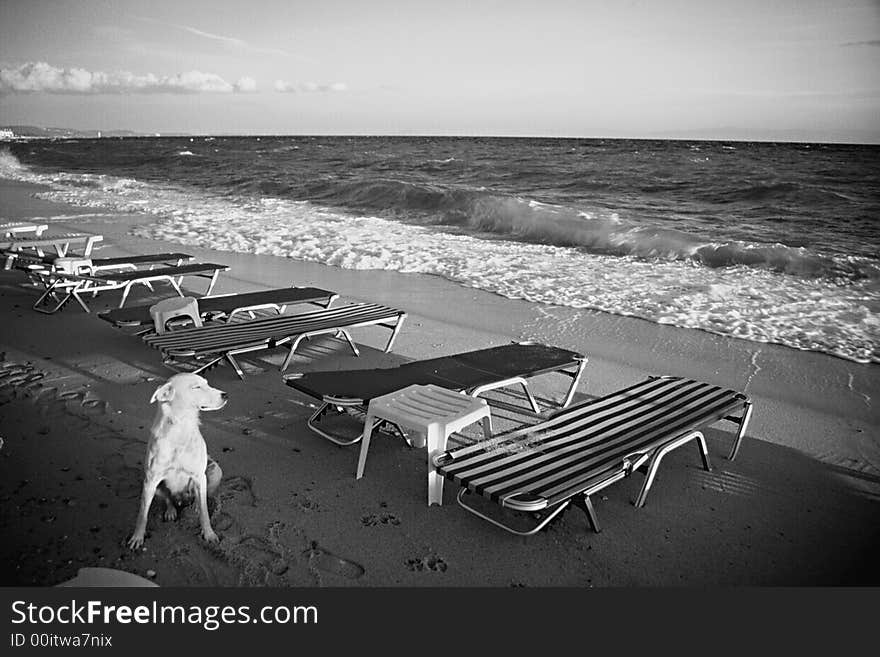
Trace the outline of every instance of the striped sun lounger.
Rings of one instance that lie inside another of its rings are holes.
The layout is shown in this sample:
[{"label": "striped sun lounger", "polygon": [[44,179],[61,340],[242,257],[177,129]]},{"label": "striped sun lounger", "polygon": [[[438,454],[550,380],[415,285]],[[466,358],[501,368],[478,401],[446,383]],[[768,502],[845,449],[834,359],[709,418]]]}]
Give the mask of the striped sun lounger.
[{"label": "striped sun lounger", "polygon": [[[84,272],[75,274],[62,272],[56,269],[46,270],[31,270],[30,275],[39,279],[46,289],[33,306],[35,310],[48,314],[56,313],[71,299],[75,299],[86,312],[91,312],[82,296],[89,294],[93,296],[105,291],[122,289],[123,293],[119,308],[124,305],[133,286],[139,284],[152,288],[152,283],[169,283],[181,297],[183,293],[180,287],[183,277],[188,276],[208,278],[209,282],[206,294],[210,294],[220,272],[230,269],[227,265],[212,263],[198,263],[169,267],[163,267],[152,269],[126,269],[88,273]],[[51,301],[54,305],[46,302]]]},{"label": "striped sun lounger", "polygon": [[345,338],[355,355],[359,352],[348,331],[352,328],[374,325],[388,328],[392,333],[385,348],[386,352],[390,351],[406,316],[405,312],[375,304],[360,303],[293,315],[282,315],[243,322],[214,324],[157,334],[151,333],[144,336],[144,342],[162,352],[165,364],[174,365],[188,359],[200,364],[194,372],[200,372],[213,366],[225,359],[231,364],[240,378],[244,379],[244,373],[235,359],[236,355],[283,346],[289,347],[289,353],[282,366],[282,371],[288,367],[298,346],[303,339],[330,334]]},{"label": "striped sun lounger", "polygon": [[[463,508],[513,533],[526,536],[537,532],[572,502],[586,512],[593,530],[599,532],[599,527],[591,501],[591,495],[630,475],[647,462],[647,473],[635,506],[642,507],[664,454],[692,440],[697,440],[705,469],[710,469],[707,446],[701,430],[723,419],[740,425],[728,458],[735,459],[751,415],[751,402],[745,394],[692,380],[673,377],[651,377],[645,381],[606,396],[574,405],[533,426],[521,428],[487,441],[446,451],[435,456],[432,462],[438,473],[459,485],[458,502]],[[463,500],[470,493],[479,495],[508,509],[527,512],[546,512],[533,529],[521,531],[478,510]],[[730,415],[741,410],[740,417]]]}]

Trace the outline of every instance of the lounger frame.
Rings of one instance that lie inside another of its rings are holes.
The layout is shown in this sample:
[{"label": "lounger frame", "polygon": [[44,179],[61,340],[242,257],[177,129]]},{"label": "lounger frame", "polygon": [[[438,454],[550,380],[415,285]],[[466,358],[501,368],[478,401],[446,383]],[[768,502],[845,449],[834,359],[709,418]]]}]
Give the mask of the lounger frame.
[{"label": "lounger frame", "polygon": [[[600,528],[591,497],[605,488],[627,477],[644,467],[645,477],[640,491],[634,503],[637,508],[644,507],[649,492],[664,457],[672,451],[693,441],[697,443],[704,469],[711,470],[707,445],[701,428],[722,420],[731,421],[739,426],[728,456],[730,460],[735,459],[748,426],[752,412],[752,403],[744,394],[726,391],[734,395],[742,410],[741,415],[711,415],[693,420],[700,428],[689,426],[661,434],[655,440],[621,456],[617,466],[608,467],[585,480],[579,480],[568,489],[563,479],[557,486],[559,493],[553,496],[538,495],[527,489],[510,491],[493,500],[503,508],[534,514],[542,514],[531,529],[522,530],[503,520],[491,516],[465,501],[468,496],[476,493],[476,487],[467,481],[456,481],[461,486],[456,497],[458,504],[471,513],[511,533],[521,536],[534,535],[572,504],[584,512],[593,531],[599,532]],[[551,417],[547,422],[529,427],[523,427],[498,438],[514,446],[519,438],[540,433],[543,425],[553,421]],[[553,467],[552,459],[542,445],[534,454],[535,468],[549,469]],[[453,450],[434,456],[434,466],[449,478],[453,479],[443,469],[454,461]],[[527,477],[537,470],[521,467],[531,462],[529,456],[519,463],[521,477]],[[652,377],[648,380],[684,381],[677,377]],[[617,393],[584,403],[580,407],[603,401]],[[482,449],[478,446],[466,448],[462,451]],[[586,446],[582,453],[587,456],[590,448]],[[657,414],[657,406],[651,412]]]}]

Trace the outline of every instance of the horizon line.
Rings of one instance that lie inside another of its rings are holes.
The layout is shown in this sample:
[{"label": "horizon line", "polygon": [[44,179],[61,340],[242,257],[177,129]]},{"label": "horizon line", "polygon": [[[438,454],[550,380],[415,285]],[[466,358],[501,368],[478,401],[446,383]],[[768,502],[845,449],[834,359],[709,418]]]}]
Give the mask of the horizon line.
[{"label": "horizon line", "polygon": [[[20,124],[0,125],[0,129],[29,128],[76,132],[87,132],[104,133],[125,132],[133,134],[95,137],[55,136],[62,139],[73,138],[87,139],[124,138],[156,138],[217,137],[236,138],[319,137],[348,138],[436,138],[459,139],[543,139],[576,140],[685,141],[743,143],[770,143],[880,146],[880,134],[871,141],[807,140],[801,139],[762,137],[758,138],[690,136],[610,136],[519,134],[491,134],[393,133],[327,133],[295,132],[267,133],[143,131],[122,128],[106,129],[88,129],[49,127]],[[34,139],[53,138],[52,136],[16,136],[15,139]]]}]

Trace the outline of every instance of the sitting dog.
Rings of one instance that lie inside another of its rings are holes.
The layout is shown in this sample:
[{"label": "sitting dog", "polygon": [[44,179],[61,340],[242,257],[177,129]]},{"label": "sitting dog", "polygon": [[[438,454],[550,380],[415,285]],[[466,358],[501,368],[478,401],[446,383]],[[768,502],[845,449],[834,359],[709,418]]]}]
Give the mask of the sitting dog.
[{"label": "sitting dog", "polygon": [[166,506],[164,516],[167,521],[177,518],[177,504],[190,503],[198,497],[202,537],[210,543],[219,540],[211,526],[207,506],[207,496],[214,493],[219,485],[222,475],[219,465],[208,456],[206,444],[199,430],[199,411],[219,410],[227,403],[227,394],[209,386],[204,378],[196,374],[182,373],[173,376],[153,393],[150,403],[159,403],[152,427],[144,464],[145,473],[139,512],[135,528],[127,546],[135,550],[143,544],[149,511],[154,495],[163,500]]}]

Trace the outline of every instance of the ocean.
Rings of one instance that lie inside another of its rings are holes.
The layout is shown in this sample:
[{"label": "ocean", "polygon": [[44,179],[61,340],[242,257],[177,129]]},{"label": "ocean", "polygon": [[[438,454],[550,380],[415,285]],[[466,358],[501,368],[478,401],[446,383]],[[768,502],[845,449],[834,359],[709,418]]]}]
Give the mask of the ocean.
[{"label": "ocean", "polygon": [[0,146],[0,177],[49,185],[42,198],[75,204],[98,214],[139,212],[156,219],[135,229],[140,236],[223,250],[276,255],[355,269],[381,269],[439,276],[459,284],[530,302],[590,309],[833,355],[861,363],[880,363],[880,146],[651,140],[410,137],[178,137],[15,141]]}]

